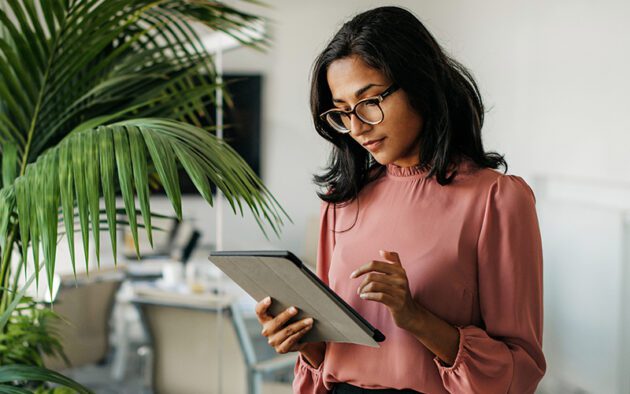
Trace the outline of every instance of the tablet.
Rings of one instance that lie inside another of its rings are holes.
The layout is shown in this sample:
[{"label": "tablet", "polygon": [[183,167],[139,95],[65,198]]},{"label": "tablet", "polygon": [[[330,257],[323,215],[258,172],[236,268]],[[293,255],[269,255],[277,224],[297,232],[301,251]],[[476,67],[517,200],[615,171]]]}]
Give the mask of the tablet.
[{"label": "tablet", "polygon": [[313,328],[303,336],[300,342],[338,342],[359,344],[379,348],[378,342],[385,341],[385,336],[375,328],[331,289],[293,254],[288,251],[219,251],[210,253],[209,260],[221,270],[254,299],[260,301],[269,295],[273,300],[268,312],[274,317],[292,305],[298,308],[298,314],[291,319],[289,323],[309,317],[314,319]]}]

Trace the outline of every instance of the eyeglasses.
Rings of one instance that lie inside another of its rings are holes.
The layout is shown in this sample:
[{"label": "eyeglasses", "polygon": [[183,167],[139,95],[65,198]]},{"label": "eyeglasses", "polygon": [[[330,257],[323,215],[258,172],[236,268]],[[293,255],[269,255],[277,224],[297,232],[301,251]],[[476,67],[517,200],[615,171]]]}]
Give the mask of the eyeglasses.
[{"label": "eyeglasses", "polygon": [[363,122],[367,124],[374,125],[381,123],[384,119],[384,114],[380,104],[385,98],[400,88],[395,83],[379,95],[363,99],[357,102],[351,110],[343,110],[335,108],[327,111],[320,115],[320,119],[327,122],[333,129],[340,133],[350,133],[351,117],[352,113]]}]

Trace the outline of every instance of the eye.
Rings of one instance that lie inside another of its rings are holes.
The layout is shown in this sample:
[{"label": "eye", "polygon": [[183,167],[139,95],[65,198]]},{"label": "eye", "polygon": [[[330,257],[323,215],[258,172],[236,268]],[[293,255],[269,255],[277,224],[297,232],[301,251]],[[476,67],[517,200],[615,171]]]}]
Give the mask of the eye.
[{"label": "eye", "polygon": [[363,102],[363,105],[370,107],[373,106],[377,106],[379,102],[378,99],[371,99]]}]

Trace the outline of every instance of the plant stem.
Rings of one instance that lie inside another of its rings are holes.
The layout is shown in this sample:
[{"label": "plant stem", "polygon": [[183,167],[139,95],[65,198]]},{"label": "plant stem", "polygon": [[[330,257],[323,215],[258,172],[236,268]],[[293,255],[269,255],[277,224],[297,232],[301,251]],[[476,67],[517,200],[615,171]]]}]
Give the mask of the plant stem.
[{"label": "plant stem", "polygon": [[41,87],[28,132],[19,176],[24,175],[32,143],[34,133],[42,102],[46,91],[46,87],[52,66],[56,56],[59,40],[67,26],[65,26],[68,16],[72,10],[70,9],[65,13],[63,22],[59,24],[63,26],[60,30],[59,34],[55,36],[53,44],[51,46],[51,56],[49,57],[44,76],[42,80]]},{"label": "plant stem", "polygon": [[7,241],[6,247],[3,251],[2,261],[0,265],[1,269],[0,274],[0,286],[4,288],[0,290],[0,295],[1,299],[0,304],[0,314],[2,314],[6,309],[8,302],[8,278],[8,274],[10,271],[10,265],[12,252],[13,248],[13,244],[15,240],[16,229],[16,225],[14,223]]},{"label": "plant stem", "polygon": [[[46,89],[46,85],[49,75],[50,69],[52,65],[52,60],[54,59],[54,55],[49,58],[49,62],[45,73],[43,78],[42,85],[36,105],[34,111],[28,133],[20,170],[19,176],[24,175],[31,147],[36,124],[39,114],[40,108],[44,95]],[[56,40],[55,43],[56,46]]]}]

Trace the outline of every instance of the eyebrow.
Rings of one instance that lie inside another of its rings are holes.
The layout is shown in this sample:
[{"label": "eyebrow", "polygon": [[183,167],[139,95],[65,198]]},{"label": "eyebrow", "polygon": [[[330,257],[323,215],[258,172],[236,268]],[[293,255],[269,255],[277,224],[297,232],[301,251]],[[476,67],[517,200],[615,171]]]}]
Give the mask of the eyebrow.
[{"label": "eyebrow", "polygon": [[[386,85],[378,84],[371,83],[355,91],[354,96],[357,97],[361,96],[364,93],[371,88],[377,86],[384,86]],[[340,99],[337,99],[333,98],[333,102],[336,103],[345,103],[345,101]]]}]

